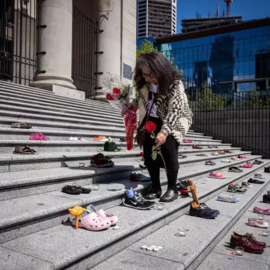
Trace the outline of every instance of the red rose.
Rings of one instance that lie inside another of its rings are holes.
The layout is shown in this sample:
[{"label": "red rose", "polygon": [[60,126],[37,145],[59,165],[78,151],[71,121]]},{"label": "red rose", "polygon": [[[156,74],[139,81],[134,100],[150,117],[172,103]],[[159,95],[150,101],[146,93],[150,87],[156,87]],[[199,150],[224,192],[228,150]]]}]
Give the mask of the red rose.
[{"label": "red rose", "polygon": [[119,88],[113,88],[113,95],[117,97],[118,96],[119,96],[121,92]]},{"label": "red rose", "polygon": [[156,128],[156,124],[150,121],[148,121],[145,126],[145,129],[146,133],[153,133],[154,132]]},{"label": "red rose", "polygon": [[107,99],[110,100],[115,100],[114,96],[108,93],[106,96]]}]

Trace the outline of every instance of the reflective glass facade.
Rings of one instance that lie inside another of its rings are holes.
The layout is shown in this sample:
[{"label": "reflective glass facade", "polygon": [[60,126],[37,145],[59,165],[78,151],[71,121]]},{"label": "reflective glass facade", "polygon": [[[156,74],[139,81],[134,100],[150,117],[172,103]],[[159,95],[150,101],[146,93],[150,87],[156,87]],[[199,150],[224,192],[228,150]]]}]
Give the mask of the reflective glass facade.
[{"label": "reflective glass facade", "polygon": [[211,85],[214,92],[223,93],[232,91],[269,90],[270,66],[270,26],[264,26],[262,27],[254,28],[220,34],[185,40],[176,41],[158,45],[159,51],[163,52],[168,59],[180,70],[184,71],[186,87],[189,88],[201,89],[202,84],[206,82]]}]

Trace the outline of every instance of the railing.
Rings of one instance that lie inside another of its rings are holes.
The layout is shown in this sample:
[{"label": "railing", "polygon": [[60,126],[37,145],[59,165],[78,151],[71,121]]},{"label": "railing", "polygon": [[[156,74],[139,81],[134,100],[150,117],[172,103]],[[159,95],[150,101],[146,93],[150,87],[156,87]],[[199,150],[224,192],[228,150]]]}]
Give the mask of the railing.
[{"label": "railing", "polygon": [[233,93],[221,94],[216,94],[212,92],[211,88],[204,84],[202,92],[196,89],[187,89],[186,92],[190,101],[190,105],[194,114],[193,121],[193,128],[195,131],[204,133],[205,135],[212,136],[216,139],[219,139],[226,143],[230,143],[234,146],[240,146],[245,150],[249,150],[253,152],[253,154],[263,155],[264,158],[270,158],[270,91],[254,91]]},{"label": "railing", "polygon": [[95,88],[97,84],[97,78],[96,74],[97,66],[97,34],[98,26],[97,22],[88,17],[74,5],[73,10],[73,41],[72,64],[72,76],[74,83],[78,90],[81,90],[85,92],[87,98],[95,98],[96,92]]},{"label": "railing", "polygon": [[37,66],[36,47],[36,41],[37,1],[35,0],[26,1],[16,0],[1,0],[0,3],[0,80],[4,80],[21,84],[29,85],[34,78]]}]

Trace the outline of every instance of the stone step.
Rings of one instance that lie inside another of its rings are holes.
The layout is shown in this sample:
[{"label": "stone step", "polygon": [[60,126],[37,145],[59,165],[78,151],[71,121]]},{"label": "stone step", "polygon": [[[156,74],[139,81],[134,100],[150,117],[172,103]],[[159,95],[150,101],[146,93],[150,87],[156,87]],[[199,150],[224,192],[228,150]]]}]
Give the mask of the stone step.
[{"label": "stone step", "polygon": [[119,127],[124,128],[124,123],[122,122],[123,123],[118,122],[118,123],[114,122],[106,121],[106,125],[105,125],[103,120],[92,120],[79,119],[72,117],[61,117],[50,115],[37,114],[36,112],[30,113],[26,113],[9,110],[3,110],[3,107],[0,111],[0,117],[10,117],[15,118],[15,121],[19,122],[30,122],[27,120],[32,119],[37,119],[45,121],[53,121],[58,122],[75,124],[86,125],[106,126],[111,127]]},{"label": "stone step", "polygon": [[[230,236],[233,231],[239,231],[244,234],[247,231],[252,232],[257,239],[260,228],[248,227],[246,223],[249,216],[257,217],[257,214],[252,214],[248,209],[258,204],[258,198],[260,201],[262,192],[264,193],[267,186],[269,187],[269,178],[265,185],[255,185],[244,194],[238,194],[240,201],[235,204],[216,201],[216,195],[206,202],[210,208],[219,210],[221,212],[220,216],[213,220],[192,217],[187,214],[180,217],[173,221],[168,218],[167,225],[129,246],[126,249],[91,269],[96,270],[102,270],[109,269],[114,270],[125,269],[127,261],[131,266],[129,269],[133,270],[138,269],[155,269],[159,270],[168,269],[182,269],[213,270],[244,269],[246,270],[269,269],[269,260],[270,250],[266,247],[266,251],[263,255],[246,253],[243,257],[232,255],[232,251],[227,249],[227,244],[230,240]],[[148,246],[155,245],[162,246],[165,248],[157,252],[149,251],[145,251],[140,248],[144,245]],[[203,260],[212,249],[217,242],[221,239],[228,230],[229,232],[219,243],[205,260]],[[185,237],[180,237],[174,236],[181,230],[187,233]],[[87,267],[93,266],[89,259],[94,260],[97,255],[93,255],[88,259]],[[260,240],[270,244],[269,238],[260,238]],[[260,204],[261,207],[266,208],[268,206]],[[205,187],[199,186],[205,188],[210,186],[205,184]],[[266,220],[270,221],[270,219],[266,217]],[[243,178],[244,181],[249,178]],[[246,213],[243,217],[243,213]]]},{"label": "stone step", "polygon": [[[82,138],[89,141],[95,137],[101,135],[112,138],[115,142],[119,142],[119,138],[126,138],[126,132],[113,133],[110,131],[98,131],[100,130],[94,131],[83,132],[79,131],[68,131],[50,130],[37,128],[33,127],[32,129],[26,129],[4,128],[0,128],[0,140],[7,139],[7,135],[10,140],[28,140],[30,133],[42,133],[48,137],[52,140],[68,140],[72,137],[77,137]],[[196,137],[188,135],[184,139],[192,140],[194,144],[202,142],[221,142],[221,140],[214,140],[210,137]]]},{"label": "stone step", "polygon": [[[96,115],[95,116],[91,115],[86,116],[86,115],[75,114],[60,112],[45,110],[39,109],[35,109],[24,107],[5,105],[0,104],[0,115],[9,115],[9,113],[26,114],[36,115],[38,119],[39,115],[46,116],[59,117],[64,118],[71,119],[78,121],[82,120],[89,121],[93,121],[93,123],[104,121],[105,120],[101,118]],[[123,119],[121,118],[112,118],[108,116],[106,120],[106,124],[109,125],[119,125],[123,126]]]},{"label": "stone step", "polygon": [[61,96],[55,95],[53,92],[41,89],[30,87],[20,85],[16,84],[4,83],[3,84],[1,80],[0,85],[0,93],[12,93],[16,94],[16,96],[21,93],[30,98],[39,98],[39,100],[46,100],[52,102],[50,103],[54,103],[54,101],[59,102],[63,104],[70,105],[83,106],[91,108],[96,107],[100,109],[103,108],[108,108],[106,109],[113,111],[111,112],[120,113],[108,103],[90,99],[87,99],[83,101]]},{"label": "stone step", "polygon": [[[68,165],[77,166],[81,163],[84,163],[86,167],[90,162],[90,157],[98,152],[104,152],[102,151],[97,151],[93,152],[81,152],[65,153],[59,152],[51,153],[47,153],[32,155],[18,155],[12,154],[0,155],[0,173],[33,170],[37,170],[45,168],[57,168],[66,167],[68,163]],[[249,151],[240,151],[240,148],[230,148],[233,152],[232,154],[217,156],[212,156],[210,153],[211,149],[193,150],[195,149],[180,149],[182,154],[188,155],[186,159],[182,159],[182,162],[191,162],[199,158],[203,160],[213,159],[218,158],[224,158],[229,156],[233,156],[239,154],[249,154]],[[142,159],[140,157],[141,150],[135,149],[127,152],[105,152],[104,155],[119,159],[129,159],[130,161]],[[200,157],[194,155],[205,152],[210,154],[205,157]],[[220,150],[225,150],[229,148],[219,147]]]},{"label": "stone step", "polygon": [[[219,237],[219,242],[215,240],[216,246],[212,247],[212,251],[199,266],[196,270],[205,270],[216,269],[225,270],[230,269],[261,270],[269,270],[270,247],[270,237],[262,237],[262,231],[260,228],[256,227],[247,226],[248,218],[258,218],[258,214],[250,210],[256,206],[265,209],[269,208],[269,204],[262,203],[262,198],[264,194],[266,194],[270,187],[269,183],[268,181],[268,185],[264,186],[262,190],[255,200],[252,200],[252,203],[244,213],[237,221],[232,228],[224,230],[222,233],[223,238]],[[259,241],[267,242],[266,243],[267,248],[266,248],[263,254],[253,254],[244,252],[244,256],[235,256],[234,253],[236,251],[227,246],[234,231],[242,234],[249,233],[253,234]],[[264,221],[270,223],[270,217],[264,214]],[[269,174],[265,174],[267,180],[270,178]]]},{"label": "stone step", "polygon": [[[36,227],[41,230],[44,222],[48,226],[47,220],[50,215],[49,225],[53,223],[55,225],[60,222],[61,218],[66,217],[66,213],[64,210],[77,204],[84,205],[91,203],[98,205],[103,208],[113,207],[115,205],[119,205],[119,199],[124,195],[124,189],[117,192],[109,192],[107,189],[111,183],[119,183],[123,185],[123,187],[137,187],[138,184],[127,181],[125,177],[122,181],[118,180],[111,181],[108,184],[104,183],[100,184],[100,191],[96,193],[94,190],[91,194],[71,195],[65,194],[60,191],[63,186],[63,184],[59,186],[59,191],[55,191],[46,193],[42,193],[38,195],[30,195],[26,197],[2,200],[0,214],[3,210],[2,220],[0,223],[0,243],[5,242],[16,236],[17,227],[16,224],[20,224],[19,234],[30,233],[30,229],[35,230],[32,226],[32,221],[36,220],[40,225]],[[192,177],[198,180],[207,177],[210,170],[202,164],[197,166],[202,169],[191,170],[189,166],[183,166],[179,175],[179,179],[184,179]],[[18,205],[22,208],[27,209],[19,214],[15,211],[6,218],[5,209],[11,209],[11,205]],[[229,178],[221,181],[221,182],[226,181],[234,174],[226,172],[228,165],[223,163],[215,166],[215,170],[223,170],[228,177]],[[262,166],[257,165],[253,168],[237,174],[238,178],[255,171]],[[165,175],[164,171],[161,172],[162,186],[166,185]],[[149,185],[149,183],[140,183],[139,190]],[[98,199],[92,198],[95,194],[98,195]],[[111,169],[106,169],[108,173],[116,168]],[[89,183],[86,187],[93,187]],[[69,204],[64,204],[67,200]],[[65,173],[61,169],[61,173]],[[24,184],[27,185],[27,180]],[[11,233],[12,229],[15,232]],[[252,159],[256,158],[254,155]],[[59,199],[58,204],[56,201]],[[40,222],[39,219],[43,219]],[[45,169],[44,172],[46,174]]]},{"label": "stone step", "polygon": [[[0,140],[0,150],[1,154],[12,154],[16,146],[22,146],[26,145],[32,148],[39,154],[53,152],[64,152],[68,153],[75,152],[85,152],[94,151],[98,152],[103,151],[104,147],[104,142],[96,141],[69,141],[71,140],[65,141],[44,141],[22,140]],[[231,144],[222,144],[218,142],[201,142],[199,146],[205,146],[207,147],[213,145],[220,147],[225,147],[229,148]],[[179,151],[180,151],[192,148],[193,144],[186,144],[179,147]],[[126,147],[126,142],[118,142],[117,145],[125,151]],[[213,151],[215,149],[209,149]]]},{"label": "stone step", "polygon": [[115,120],[122,121],[122,118],[119,111],[118,115],[112,114],[106,109],[95,108],[84,110],[76,108],[72,109],[68,106],[64,105],[57,105],[53,106],[49,103],[35,101],[35,103],[30,103],[27,95],[24,100],[23,98],[11,97],[4,95],[0,95],[1,102],[1,106],[7,106],[7,108],[15,108],[18,110],[23,111],[27,109],[38,110],[42,110],[46,112],[46,114],[55,115],[59,114],[60,115],[74,115],[80,117],[82,116],[87,117],[96,117]]},{"label": "stone step", "polygon": [[[96,202],[90,199],[92,194],[83,200],[81,195],[72,198],[58,194],[52,193],[29,198],[9,200],[2,203],[0,226],[2,230],[1,238],[3,253],[12,256],[18,253],[25,258],[28,270],[35,269],[28,264],[28,260],[33,256],[41,265],[43,270],[52,266],[56,269],[66,268],[79,270],[84,269],[90,269],[112,256],[144,238],[154,240],[158,239],[165,247],[164,254],[170,255],[169,251],[174,252],[174,258],[178,262],[184,258],[187,265],[192,262],[191,256],[198,257],[194,255],[200,248],[205,249],[211,242],[217,231],[224,230],[240,209],[249,203],[243,197],[236,207],[227,208],[222,204],[225,209],[223,214],[215,220],[199,220],[185,215],[192,200],[191,198],[182,198],[170,203],[164,204],[164,211],[140,211],[120,206],[112,206],[99,204],[98,208],[109,209],[109,212],[119,217],[119,230],[110,229],[104,232],[96,233],[81,229],[75,231],[68,223],[60,225],[62,220],[66,217],[67,209],[75,204],[85,205]],[[208,179],[207,184],[202,184],[202,179],[207,176],[202,174],[196,182],[199,199],[206,202],[212,207],[211,199],[226,189],[229,183],[245,180],[255,172],[261,172],[262,164],[250,170],[246,170],[241,174],[231,173],[227,179],[220,180],[214,179]],[[171,232],[186,224],[190,225],[191,233],[179,243],[179,238],[176,240]],[[166,237],[151,239],[155,231],[159,232],[176,224],[178,225],[167,232]],[[254,197],[262,186],[257,186],[247,192],[250,196],[248,201]],[[175,241],[183,248],[184,240],[187,247],[182,254],[178,249],[173,249]],[[62,217],[53,213],[61,211]],[[14,265],[8,266],[7,270],[17,264],[13,261]],[[8,213],[5,209],[10,209],[14,211]],[[51,221],[46,223],[45,218]],[[13,207],[17,204],[21,207]],[[153,241],[149,245],[156,244]],[[31,222],[34,220],[40,223]],[[102,196],[106,196],[104,191]],[[179,218],[184,220],[179,222]],[[177,269],[187,269],[182,267]],[[200,241],[198,246],[198,238]]]},{"label": "stone step", "polygon": [[[95,125],[90,125],[70,123],[62,123],[62,121],[49,121],[37,119],[25,119],[24,121],[32,125],[33,129],[28,130],[30,133],[34,128],[36,129],[46,129],[48,132],[57,131],[83,132],[87,132],[88,133],[92,131],[99,132],[96,134],[101,135],[106,135],[104,132],[113,136],[116,133],[122,132],[126,133],[125,127],[104,126],[106,125],[104,124],[103,126]],[[17,121],[21,121],[22,120],[14,117],[3,117],[1,118],[0,119],[0,127],[6,128],[10,128],[11,124]],[[200,135],[198,135],[195,133],[188,133],[186,137],[186,139],[201,138],[204,139],[212,139],[212,137]]]},{"label": "stone step", "polygon": [[[33,162],[29,161],[28,170],[25,161],[21,164],[19,160],[5,167],[10,171],[3,171],[0,175],[0,201],[10,199],[59,190],[66,184],[71,184],[74,182],[82,186],[91,184],[94,182],[105,183],[124,178],[128,179],[129,175],[132,171],[141,171],[139,164],[144,165],[140,157],[136,157],[120,155],[117,157],[112,157],[115,164],[114,168],[106,168],[100,169],[89,167],[89,159],[77,161],[71,160],[63,162],[58,161],[58,167],[57,167],[57,162],[51,162],[51,168],[46,162],[45,158],[43,163],[41,160],[35,162],[37,163],[36,168]],[[233,155],[229,154],[222,157],[214,157],[216,164],[215,166],[205,166],[204,162],[210,158],[206,157],[202,157],[191,155],[184,159],[179,159],[182,173],[182,167],[199,166],[208,171],[217,170],[226,166],[231,166],[239,164],[239,161],[234,161],[229,164],[220,161],[224,158],[228,158]],[[251,161],[254,157],[247,153],[239,151],[235,153],[245,154]],[[197,172],[195,169],[190,171],[196,174]],[[81,167],[80,163],[84,163],[85,167]]]}]

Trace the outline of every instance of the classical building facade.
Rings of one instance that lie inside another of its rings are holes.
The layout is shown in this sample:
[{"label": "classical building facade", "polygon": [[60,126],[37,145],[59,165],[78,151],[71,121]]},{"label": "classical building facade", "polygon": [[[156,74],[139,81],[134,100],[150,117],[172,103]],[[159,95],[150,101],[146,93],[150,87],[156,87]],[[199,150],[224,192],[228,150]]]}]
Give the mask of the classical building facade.
[{"label": "classical building facade", "polygon": [[104,77],[109,72],[131,83],[131,74],[135,64],[136,48],[136,0],[32,0],[4,0],[0,4],[0,80],[4,80],[46,89],[62,95],[79,99],[90,98],[102,99],[102,81]]}]

